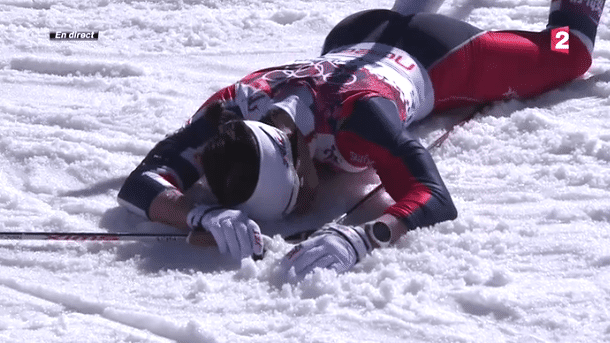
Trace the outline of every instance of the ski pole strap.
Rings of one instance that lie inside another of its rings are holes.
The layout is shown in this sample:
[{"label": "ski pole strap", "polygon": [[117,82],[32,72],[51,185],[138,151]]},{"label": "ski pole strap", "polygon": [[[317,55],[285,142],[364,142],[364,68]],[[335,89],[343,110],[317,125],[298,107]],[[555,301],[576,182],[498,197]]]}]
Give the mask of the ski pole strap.
[{"label": "ski pole strap", "polygon": [[323,234],[332,234],[337,235],[347,240],[354,249],[357,255],[358,261],[362,260],[366,255],[366,254],[372,250],[372,246],[370,241],[363,228],[359,226],[348,226],[332,223],[324,226],[311,236],[314,237]]},{"label": "ski pole strap", "polygon": [[189,211],[187,215],[187,225],[193,230],[199,230],[204,229],[201,224],[202,219],[208,214],[216,210],[222,209],[222,206],[198,205]]}]

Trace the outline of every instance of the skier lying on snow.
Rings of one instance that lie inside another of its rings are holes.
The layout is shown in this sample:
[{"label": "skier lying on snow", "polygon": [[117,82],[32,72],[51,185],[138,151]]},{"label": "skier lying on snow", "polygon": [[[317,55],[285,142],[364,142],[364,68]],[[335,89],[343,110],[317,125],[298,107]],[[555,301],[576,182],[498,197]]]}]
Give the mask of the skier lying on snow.
[{"label": "skier lying on snow", "polygon": [[[552,0],[547,30],[540,32],[506,31],[483,31],[459,20],[423,11],[440,5],[439,1],[398,0],[393,10],[369,10],[349,16],[337,25],[326,38],[321,57],[257,71],[216,93],[202,105],[185,127],[158,143],[126,181],[118,195],[120,203],[152,220],[191,230],[203,230],[211,232],[221,252],[227,252],[238,259],[262,252],[261,232],[255,220],[277,219],[307,205],[312,198],[317,181],[313,160],[329,164],[337,169],[354,172],[373,167],[386,190],[396,202],[374,221],[355,226],[327,224],[288,253],[281,264],[287,276],[301,278],[317,267],[348,271],[372,249],[394,243],[409,230],[456,218],[457,211],[429,153],[405,128],[432,112],[511,98],[533,97],[564,84],[584,74],[591,64],[591,54],[604,1]],[[569,54],[553,51],[551,43],[551,28],[569,26]],[[184,194],[201,178],[204,185],[201,204],[193,201]]]}]

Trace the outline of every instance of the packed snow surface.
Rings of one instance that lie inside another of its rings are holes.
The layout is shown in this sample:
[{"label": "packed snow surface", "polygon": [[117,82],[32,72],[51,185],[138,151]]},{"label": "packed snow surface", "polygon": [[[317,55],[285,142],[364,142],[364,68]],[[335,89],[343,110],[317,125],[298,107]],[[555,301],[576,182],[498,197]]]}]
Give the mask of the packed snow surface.
[{"label": "packed snow surface", "polygon": [[[583,78],[532,100],[502,102],[487,108],[466,124],[456,128],[433,155],[459,210],[459,219],[411,232],[395,247],[375,251],[351,272],[341,275],[325,270],[316,271],[299,284],[282,284],[273,272],[290,245],[274,234],[316,227],[342,213],[378,182],[373,174],[327,176],[313,214],[292,218],[282,223],[260,223],[274,239],[264,260],[235,262],[208,248],[193,247],[183,242],[96,242],[0,241],[0,341],[5,342],[420,342],[610,342],[610,14],[606,8],[598,33],[592,68]],[[343,17],[358,10],[391,7],[393,0],[223,0],[109,1],[47,0],[1,0],[0,9],[0,231],[135,232],[176,232],[172,228],[147,222],[117,206],[116,195],[124,179],[159,139],[179,128],[212,93],[257,69],[319,54],[325,34]],[[542,30],[546,25],[549,0],[447,0],[439,11],[486,29]],[[445,132],[452,117],[446,114],[428,122],[419,131],[426,145]],[[100,31],[99,41],[51,41],[48,33],[55,31]],[[382,193],[355,214],[361,218],[373,218],[389,199]]]}]

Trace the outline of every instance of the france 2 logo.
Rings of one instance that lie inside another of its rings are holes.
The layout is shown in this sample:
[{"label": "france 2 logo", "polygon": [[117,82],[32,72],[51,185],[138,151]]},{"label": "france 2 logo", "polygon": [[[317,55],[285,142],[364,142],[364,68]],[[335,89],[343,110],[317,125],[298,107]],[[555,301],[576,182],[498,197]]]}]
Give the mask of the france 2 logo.
[{"label": "france 2 logo", "polygon": [[569,52],[569,39],[570,35],[568,25],[563,27],[555,28],[551,30],[551,50],[557,52],[568,54]]}]

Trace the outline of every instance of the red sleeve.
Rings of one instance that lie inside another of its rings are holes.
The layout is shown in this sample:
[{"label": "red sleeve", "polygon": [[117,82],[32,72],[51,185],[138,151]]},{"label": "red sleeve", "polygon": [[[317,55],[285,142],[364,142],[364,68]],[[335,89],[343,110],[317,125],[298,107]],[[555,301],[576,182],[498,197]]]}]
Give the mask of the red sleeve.
[{"label": "red sleeve", "polygon": [[362,161],[369,161],[378,174],[385,189],[397,203],[385,211],[399,218],[411,229],[432,225],[439,222],[456,218],[457,214],[455,207],[429,152],[403,128],[396,106],[391,101],[383,98],[372,98],[357,102],[350,117],[344,124],[336,136],[337,146],[344,156],[347,156],[350,163],[362,165]]}]

